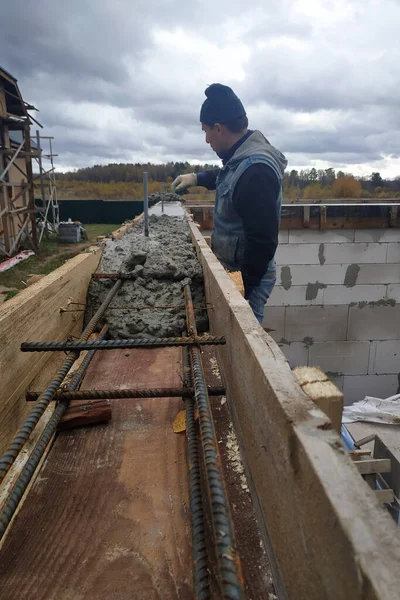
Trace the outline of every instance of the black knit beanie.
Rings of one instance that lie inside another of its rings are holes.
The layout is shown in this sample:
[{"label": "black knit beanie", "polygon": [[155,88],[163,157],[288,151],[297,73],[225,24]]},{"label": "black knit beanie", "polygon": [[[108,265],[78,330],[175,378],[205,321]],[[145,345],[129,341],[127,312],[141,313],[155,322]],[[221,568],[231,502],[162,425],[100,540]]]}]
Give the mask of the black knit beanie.
[{"label": "black knit beanie", "polygon": [[207,98],[202,105],[200,113],[200,121],[202,124],[213,125],[217,123],[223,124],[238,118],[246,116],[246,112],[242,103],[230,87],[218,83],[214,83],[205,90],[205,94]]}]

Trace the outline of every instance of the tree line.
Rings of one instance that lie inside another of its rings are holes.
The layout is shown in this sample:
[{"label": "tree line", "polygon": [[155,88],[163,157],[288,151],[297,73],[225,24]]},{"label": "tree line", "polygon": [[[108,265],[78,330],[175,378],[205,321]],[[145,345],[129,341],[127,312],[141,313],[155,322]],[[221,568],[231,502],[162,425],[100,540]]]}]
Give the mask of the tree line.
[{"label": "tree line", "polygon": [[[177,175],[189,172],[196,172],[216,168],[215,165],[206,164],[193,166],[186,162],[171,162],[164,164],[139,164],[116,163],[105,165],[97,165],[63,173],[57,173],[57,186],[61,198],[110,198],[143,199],[143,173],[147,171],[149,180],[149,193],[170,189],[170,185]],[[298,171],[293,169],[285,173],[283,181],[283,196],[287,199],[351,198],[400,198],[400,176],[393,179],[383,179],[379,172],[373,172],[369,177],[356,177],[352,174],[330,168],[322,170],[312,168]],[[204,193],[204,188],[195,188],[191,191],[197,195]]]}]

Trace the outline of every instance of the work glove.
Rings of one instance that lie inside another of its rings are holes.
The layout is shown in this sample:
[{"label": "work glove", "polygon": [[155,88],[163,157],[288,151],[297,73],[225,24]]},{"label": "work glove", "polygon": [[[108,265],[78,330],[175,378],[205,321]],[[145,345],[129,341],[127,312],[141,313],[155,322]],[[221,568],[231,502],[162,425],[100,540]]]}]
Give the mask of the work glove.
[{"label": "work glove", "polygon": [[182,195],[186,193],[189,188],[197,185],[197,173],[191,173],[189,174],[179,175],[172,183],[171,187],[173,192]]}]

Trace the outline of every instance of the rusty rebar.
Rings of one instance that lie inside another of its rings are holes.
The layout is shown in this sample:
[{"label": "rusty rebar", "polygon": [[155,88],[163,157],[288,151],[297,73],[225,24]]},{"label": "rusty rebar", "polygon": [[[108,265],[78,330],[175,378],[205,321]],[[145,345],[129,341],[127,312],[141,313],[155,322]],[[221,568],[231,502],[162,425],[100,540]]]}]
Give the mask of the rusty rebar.
[{"label": "rusty rebar", "polygon": [[[233,528],[222,471],[222,467],[212,416],[210,403],[205,382],[200,349],[193,346],[189,348],[193,383],[196,391],[195,396],[199,415],[200,431],[205,468],[207,486],[210,503],[214,543],[218,566],[218,582],[222,596],[225,600],[238,600],[243,598],[243,591],[240,561],[236,551]],[[184,289],[186,305],[186,314],[188,331],[189,335],[196,336],[197,332],[190,285],[186,285]]]},{"label": "rusty rebar", "polygon": [[[71,348],[71,351],[67,356],[55,377],[49,384],[44,392],[43,392],[22,426],[3,455],[0,459],[0,483],[10,468],[41,417],[70,369],[79,355],[81,348],[75,349]],[[119,279],[108,293],[103,302],[90,321],[82,333],[80,339],[80,343],[87,341],[90,336],[94,331],[108,306],[122,285],[122,281]]]},{"label": "rusty rebar", "polygon": [[194,336],[192,337],[162,338],[137,338],[133,339],[101,340],[70,341],[62,342],[27,342],[21,344],[21,351],[26,352],[72,351],[79,351],[96,349],[97,350],[127,349],[138,348],[154,348],[178,346],[220,345],[225,344],[225,337],[202,336],[204,337]]},{"label": "rusty rebar", "polygon": [[[185,309],[185,305],[181,305],[149,306],[145,305],[141,306],[127,305],[122,305],[118,306],[109,306],[107,310],[130,310],[134,311],[153,310],[159,310],[178,309],[183,311]],[[75,308],[77,309],[60,308],[60,313],[71,312],[85,312],[86,308]],[[195,306],[195,310],[202,310],[206,311],[211,306]]]},{"label": "rusty rebar", "polygon": [[137,273],[94,273],[91,275],[92,279],[100,279],[121,280],[135,280],[137,277]]},{"label": "rusty rebar", "polygon": [[[70,399],[60,399],[51,417],[27,461],[22,471],[10,492],[8,496],[7,501],[0,515],[0,541],[3,536],[35,471],[48,445],[54,434],[61,419],[68,407]],[[72,393],[78,388],[91,361],[96,351],[89,351],[85,357],[68,386],[68,390]],[[108,330],[108,325],[104,325],[99,335],[99,339],[103,339],[106,335]]]},{"label": "rusty rebar", "polygon": [[[162,398],[179,397],[188,398],[193,396],[195,392],[194,387],[185,387],[179,388],[145,388],[125,389],[101,390],[58,391],[54,395],[53,400],[93,400],[134,398]],[[210,396],[220,396],[225,395],[225,388],[220,386],[206,388]],[[28,391],[25,396],[26,401],[36,401],[40,395],[40,392],[34,392]]]},{"label": "rusty rebar", "polygon": [[[195,418],[195,401],[193,395],[185,400],[186,416],[186,431],[188,454],[189,480],[189,488],[192,528],[193,544],[193,577],[194,589],[196,600],[209,600],[211,596],[208,566],[208,560],[205,527],[205,521],[202,492],[201,483],[201,474],[196,423]],[[184,384],[187,388],[192,388],[192,382],[189,351],[188,347],[183,347],[183,354]]]}]

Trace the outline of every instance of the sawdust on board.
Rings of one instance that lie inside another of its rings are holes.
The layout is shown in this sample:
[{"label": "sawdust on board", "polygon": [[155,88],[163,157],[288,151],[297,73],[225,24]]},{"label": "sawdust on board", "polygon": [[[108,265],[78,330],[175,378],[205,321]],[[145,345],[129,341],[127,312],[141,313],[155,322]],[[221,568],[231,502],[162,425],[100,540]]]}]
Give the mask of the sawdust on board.
[{"label": "sawdust on board", "polygon": [[209,358],[210,367],[211,367],[212,374],[220,379],[221,379],[218,363],[215,357],[211,356]]},{"label": "sawdust on board", "polygon": [[227,454],[228,458],[231,463],[233,470],[240,476],[240,480],[241,488],[249,493],[249,489],[244,471],[244,467],[242,461],[239,447],[235,433],[232,424],[230,424],[226,442]]},{"label": "sawdust on board", "polygon": [[231,279],[235,284],[239,292],[243,295],[244,295],[244,286],[241,272],[240,271],[234,272],[227,271],[228,274]]}]

